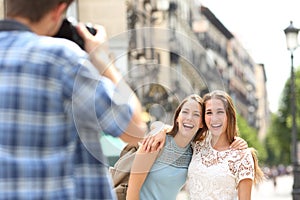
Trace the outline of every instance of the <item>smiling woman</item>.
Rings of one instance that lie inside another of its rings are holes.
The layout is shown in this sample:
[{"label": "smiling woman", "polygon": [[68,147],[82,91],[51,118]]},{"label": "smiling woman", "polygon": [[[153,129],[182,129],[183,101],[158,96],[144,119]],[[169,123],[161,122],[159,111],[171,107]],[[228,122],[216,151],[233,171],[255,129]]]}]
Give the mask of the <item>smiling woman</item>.
[{"label": "smiling woman", "polygon": [[188,188],[191,200],[196,199],[208,199],[218,200],[221,195],[224,200],[236,199],[237,196],[239,200],[251,199],[251,194],[252,184],[258,182],[263,178],[263,174],[258,165],[258,163],[254,149],[250,148],[239,150],[231,149],[230,145],[238,134],[238,130],[236,118],[236,112],[231,98],[226,92],[217,90],[207,94],[203,98],[204,102],[203,106],[205,123],[208,129],[208,134],[205,140],[197,140],[193,145],[193,157],[190,164],[188,172]]},{"label": "smiling woman", "polygon": [[[192,155],[190,143],[196,134],[202,134],[202,98],[197,95],[191,95],[182,101],[182,103],[177,108],[174,115],[173,123],[173,127],[167,134],[166,142],[161,152],[148,153],[144,151],[143,146],[139,148],[134,160],[128,185],[127,199],[133,200],[138,199],[155,199],[174,200],[186,180],[187,170]],[[154,131],[158,131],[155,128]]]}]

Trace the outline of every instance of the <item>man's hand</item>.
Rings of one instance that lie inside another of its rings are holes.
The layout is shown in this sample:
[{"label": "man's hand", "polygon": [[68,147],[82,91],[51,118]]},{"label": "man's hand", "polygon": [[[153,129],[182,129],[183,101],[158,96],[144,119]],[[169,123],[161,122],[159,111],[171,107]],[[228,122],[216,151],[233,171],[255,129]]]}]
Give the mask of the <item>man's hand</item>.
[{"label": "man's hand", "polygon": [[88,53],[92,53],[95,49],[100,47],[101,44],[104,51],[108,51],[107,43],[106,45],[105,43],[107,40],[107,34],[105,29],[104,26],[98,25],[94,25],[94,27],[96,30],[97,31],[95,35],[92,35],[88,30],[84,24],[80,23],[79,23],[77,27],[77,30],[79,34],[83,39],[85,44],[85,49]]}]

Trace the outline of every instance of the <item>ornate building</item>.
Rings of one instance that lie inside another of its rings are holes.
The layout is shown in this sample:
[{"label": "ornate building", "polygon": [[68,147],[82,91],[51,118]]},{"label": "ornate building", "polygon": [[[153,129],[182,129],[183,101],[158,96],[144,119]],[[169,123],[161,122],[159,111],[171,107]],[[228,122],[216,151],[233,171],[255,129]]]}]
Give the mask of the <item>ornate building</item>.
[{"label": "ornate building", "polygon": [[[182,99],[188,94],[195,93],[202,95],[206,92],[215,89],[226,90],[233,98],[238,111],[248,122],[248,124],[257,129],[262,138],[268,123],[269,113],[266,86],[265,88],[266,77],[263,65],[257,65],[238,40],[207,7],[194,0],[112,0],[108,1],[90,0],[76,0],[67,14],[83,22],[90,22],[94,24],[101,24],[105,26],[108,34],[110,50],[113,54],[114,61],[116,65],[126,78],[142,101],[147,117],[144,119],[150,122],[158,119],[170,123],[173,110]],[[4,0],[0,0],[0,17],[4,18]]]}]

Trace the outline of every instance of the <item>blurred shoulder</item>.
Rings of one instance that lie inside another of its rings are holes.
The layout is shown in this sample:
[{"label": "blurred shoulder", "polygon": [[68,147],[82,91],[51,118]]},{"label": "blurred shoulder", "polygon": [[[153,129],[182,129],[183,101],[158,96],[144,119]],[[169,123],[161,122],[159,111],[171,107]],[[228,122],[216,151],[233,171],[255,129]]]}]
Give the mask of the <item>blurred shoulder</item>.
[{"label": "blurred shoulder", "polygon": [[69,40],[61,38],[57,38],[44,36],[40,36],[39,39],[40,48],[41,48],[48,52],[52,52],[55,54],[65,57],[73,57],[74,59],[77,57],[88,57],[88,54],[83,50],[75,43]]}]

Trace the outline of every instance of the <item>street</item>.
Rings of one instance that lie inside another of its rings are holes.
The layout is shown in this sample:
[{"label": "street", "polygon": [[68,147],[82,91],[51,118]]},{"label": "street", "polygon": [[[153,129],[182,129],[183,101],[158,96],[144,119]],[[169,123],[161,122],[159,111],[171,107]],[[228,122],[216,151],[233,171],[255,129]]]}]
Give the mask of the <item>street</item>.
[{"label": "street", "polygon": [[292,200],[292,194],[291,196],[293,183],[293,178],[292,174],[287,176],[281,176],[277,178],[277,185],[275,189],[272,180],[267,180],[258,186],[253,189],[252,198],[254,200]]},{"label": "street", "polygon": [[[292,194],[291,196],[293,181],[293,177],[290,175],[286,176],[281,176],[277,178],[277,185],[275,189],[272,180],[267,180],[262,183],[257,187],[254,187],[252,193],[252,199],[255,200],[292,200]],[[187,196],[185,192],[182,192],[178,195],[177,200],[188,200]]]}]

